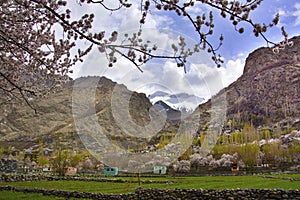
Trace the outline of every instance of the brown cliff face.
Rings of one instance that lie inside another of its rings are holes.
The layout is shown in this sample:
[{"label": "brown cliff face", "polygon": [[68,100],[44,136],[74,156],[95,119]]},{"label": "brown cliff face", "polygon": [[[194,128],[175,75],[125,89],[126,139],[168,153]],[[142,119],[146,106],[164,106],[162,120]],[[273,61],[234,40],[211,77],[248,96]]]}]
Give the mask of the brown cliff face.
[{"label": "brown cliff face", "polygon": [[[50,140],[55,133],[69,134],[75,137],[77,130],[74,123],[74,114],[72,108],[72,100],[74,104],[73,81],[67,85],[61,88],[58,92],[50,94],[45,97],[30,101],[37,111],[37,115],[30,107],[23,105],[15,105],[10,110],[6,110],[5,115],[0,113],[0,144],[4,146],[21,144],[23,146],[29,146],[36,141],[37,138],[43,138],[44,141]],[[123,95],[130,94],[129,102],[119,101],[118,108],[122,109],[128,106],[129,110],[129,116],[120,116],[126,121],[131,120],[136,124],[140,126],[146,126],[150,121],[149,110],[152,106],[145,94],[129,91],[124,85],[120,85],[104,77],[88,77],[86,78],[80,78],[76,80],[76,84],[80,86],[79,95],[79,101],[86,102],[94,97],[86,95],[85,88],[89,87],[91,83],[98,82],[94,95],[95,99],[91,104],[84,104],[78,106],[85,106],[80,114],[80,119],[84,120],[94,115],[106,136],[110,138],[114,137],[117,143],[119,138],[120,145],[124,147],[138,148],[146,142],[142,139],[136,138],[131,135],[127,135],[115,120],[112,111],[112,94],[116,85],[120,89],[121,93],[119,99]],[[124,144],[120,141],[126,141]]]},{"label": "brown cliff face", "polygon": [[[295,44],[291,47],[288,47],[278,53],[280,54],[274,54],[271,48],[260,48],[251,53],[246,60],[246,62],[243,75],[236,81],[219,93],[215,98],[219,98],[218,96],[225,93],[227,104],[227,119],[232,119],[244,122],[252,122],[255,126],[264,125],[271,125],[280,122],[286,121],[293,122],[299,120],[300,116],[300,37],[295,37],[290,40]],[[210,101],[204,105],[200,105],[199,109],[206,112],[210,106]]]}]

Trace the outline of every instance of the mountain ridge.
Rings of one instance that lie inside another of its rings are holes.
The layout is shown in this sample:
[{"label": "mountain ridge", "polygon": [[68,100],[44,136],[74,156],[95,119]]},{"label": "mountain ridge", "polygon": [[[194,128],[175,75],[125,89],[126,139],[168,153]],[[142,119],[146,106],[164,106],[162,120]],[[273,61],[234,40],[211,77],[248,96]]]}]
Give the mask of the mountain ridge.
[{"label": "mountain ridge", "polygon": [[[81,88],[89,88],[92,83],[97,82],[94,96],[87,96],[84,92],[79,94],[79,99],[83,102],[96,98],[92,104],[82,108],[81,118],[86,119],[95,113],[98,122],[106,136],[113,139],[120,146],[124,148],[140,149],[150,141],[146,138],[141,138],[126,134],[125,128],[130,132],[136,131],[136,127],[131,127],[127,120],[131,119],[136,124],[142,127],[148,125],[151,121],[150,111],[153,105],[145,94],[130,91],[123,85],[118,84],[104,77],[82,77],[71,82],[55,92],[43,97],[30,101],[39,113],[35,114],[33,110],[27,106],[21,105],[16,105],[8,107],[1,107],[0,122],[0,145],[18,144],[33,143],[37,138],[42,137],[46,138],[58,132],[68,134],[77,132],[72,111],[74,104],[72,92],[75,81]],[[189,117],[199,119],[199,131],[207,127],[208,122],[210,126],[226,124],[228,120],[251,123],[257,127],[273,127],[280,123],[280,126],[300,128],[300,56],[300,36],[291,39],[295,46],[284,49],[278,54],[274,54],[271,48],[260,48],[249,54],[245,63],[244,73],[239,79],[222,90],[205,103],[199,105]],[[119,127],[112,109],[112,96],[117,85],[121,92],[116,99],[117,112],[123,112],[120,117],[124,122],[124,127]],[[157,133],[157,137],[165,133],[176,132],[178,127],[166,122],[161,130]],[[127,103],[122,101],[126,96],[130,96]],[[154,111],[154,116],[160,117],[159,113]],[[124,108],[129,108],[129,113],[124,112]],[[155,145],[155,138],[151,141]]]},{"label": "mountain ridge", "polygon": [[168,104],[161,100],[160,100],[155,103],[154,102],[154,107],[160,112],[166,112],[167,118],[170,122],[171,124],[175,124],[180,122],[183,113],[179,110],[173,108],[168,105]]},{"label": "mountain ridge", "polygon": [[159,90],[147,96],[152,104],[154,104],[159,101],[163,101],[173,108],[174,109],[182,111],[180,112],[188,113],[192,112],[197,106],[198,105],[205,100],[204,98],[196,96],[197,95],[189,94],[184,92],[180,92],[175,94],[171,93],[173,94],[163,91]]},{"label": "mountain ridge", "polygon": [[212,107],[212,101],[218,101],[223,94],[226,98],[226,118],[229,120],[251,123],[257,127],[268,126],[276,126],[277,123],[284,124],[291,124],[286,126],[291,126],[299,121],[300,115],[300,41],[300,35],[289,39],[295,44],[291,47],[287,47],[276,54],[269,48],[263,47],[253,51],[246,59],[243,75],[234,82],[214,96],[207,102],[198,106],[195,111],[194,115],[201,113],[205,116],[200,124],[200,129],[203,129],[204,125],[210,121],[211,114],[210,110]]},{"label": "mountain ridge", "polygon": [[[94,114],[104,132],[108,137],[121,138],[128,138],[127,142],[120,144],[126,146],[123,148],[137,148],[145,143],[146,141],[127,134],[118,125],[114,118],[111,106],[111,100],[115,87],[118,86],[119,90],[124,94],[130,94],[129,105],[129,116],[125,116],[124,119],[130,118],[133,122],[139,126],[144,126],[150,123],[149,111],[152,105],[145,94],[129,91],[126,86],[118,84],[105,77],[82,77],[67,84],[55,93],[49,94],[50,95],[30,101],[37,111],[36,115],[33,110],[27,106],[21,105],[17,105],[10,110],[5,116],[1,116],[0,125],[0,141],[1,145],[6,145],[11,142],[17,144],[19,140],[22,143],[31,143],[37,138],[46,138],[59,132],[67,134],[70,133],[76,133],[75,117],[72,108],[75,98],[73,89],[75,81],[79,89],[79,97],[85,102],[91,98],[95,98],[91,104],[84,108],[80,114],[83,119]],[[99,83],[95,86],[95,91],[94,96],[86,96],[85,89],[86,87],[88,92],[94,82]],[[126,107],[126,102],[120,101],[120,108]],[[132,127],[126,127],[129,131]],[[166,122],[165,127],[170,125]],[[164,128],[162,132],[167,130]]]}]

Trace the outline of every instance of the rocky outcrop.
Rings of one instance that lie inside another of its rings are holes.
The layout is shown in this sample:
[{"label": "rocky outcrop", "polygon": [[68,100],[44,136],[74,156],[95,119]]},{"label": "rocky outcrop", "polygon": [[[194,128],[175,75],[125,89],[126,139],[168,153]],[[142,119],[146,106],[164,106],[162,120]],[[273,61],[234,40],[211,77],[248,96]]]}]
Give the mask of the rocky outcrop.
[{"label": "rocky outcrop", "polygon": [[[118,84],[104,77],[83,77],[69,83],[64,86],[59,90],[44,97],[35,99],[30,102],[38,112],[36,113],[30,107],[23,105],[18,105],[11,108],[5,115],[0,118],[0,142],[1,146],[10,146],[27,147],[35,143],[37,138],[43,138],[44,143],[57,133],[71,136],[71,143],[79,139],[75,137],[78,130],[75,124],[75,119],[84,121],[94,117],[98,122],[103,132],[106,136],[125,149],[129,148],[138,149],[147,141],[126,133],[133,129],[128,122],[131,121],[137,126],[143,127],[150,123],[150,118],[149,111],[152,105],[145,94],[130,91],[123,85]],[[119,116],[124,127],[120,126],[120,122],[115,120],[112,102],[114,102],[115,112],[123,114]],[[73,107],[77,107],[81,112],[77,117]],[[168,126],[167,122],[165,130],[163,127],[162,132],[166,131]],[[118,93],[112,100],[114,92]],[[92,93],[89,91],[94,88],[96,90]],[[124,131],[126,128],[128,131]],[[79,101],[80,105],[77,104]]]},{"label": "rocky outcrop", "polygon": [[[222,95],[226,95],[226,100],[227,104],[226,113],[227,119],[230,119],[245,122],[252,122],[255,126],[266,125],[273,125],[277,123],[292,123],[299,121],[300,113],[300,36],[290,39],[293,43],[293,47],[287,47],[276,55],[272,50],[272,48],[261,48],[254,51],[247,57],[243,75],[236,81],[223,90],[212,99],[217,99]],[[210,117],[209,112],[211,105],[211,101],[208,102],[199,106],[197,112],[204,113],[208,112],[208,118]]]},{"label": "rocky outcrop", "polygon": [[183,117],[182,114],[185,114],[180,111],[172,108],[167,104],[164,102],[160,100],[161,101],[156,102],[154,105],[155,108],[160,112],[166,112],[167,118],[170,122],[172,124],[180,123],[181,118]]}]

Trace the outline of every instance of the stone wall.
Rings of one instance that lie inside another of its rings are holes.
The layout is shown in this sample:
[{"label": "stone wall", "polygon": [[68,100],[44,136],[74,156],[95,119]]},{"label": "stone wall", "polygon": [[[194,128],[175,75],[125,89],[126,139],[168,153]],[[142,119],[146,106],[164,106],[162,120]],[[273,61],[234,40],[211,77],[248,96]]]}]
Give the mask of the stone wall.
[{"label": "stone wall", "polygon": [[223,200],[232,199],[300,199],[300,190],[288,190],[274,189],[276,190],[268,189],[248,189],[226,190],[207,190],[185,189],[137,189],[134,194],[140,199],[162,199],[160,200],[167,199],[199,199],[203,200],[208,199],[225,199]]},{"label": "stone wall", "polygon": [[176,199],[199,199],[203,200],[210,199],[263,199],[300,199],[300,191],[298,190],[264,189],[247,189],[225,190],[207,190],[185,189],[147,189],[137,188],[134,193],[128,194],[121,194],[117,195],[111,194],[94,193],[84,192],[74,192],[62,190],[50,190],[39,188],[18,188],[10,186],[0,186],[0,191],[11,191],[29,193],[39,193],[43,195],[50,196],[48,195],[67,198],[81,198],[100,199],[98,200],[104,199],[108,200],[113,199],[120,199],[135,200],[144,199],[142,200],[151,199],[171,200]]},{"label": "stone wall", "polygon": [[[136,183],[139,181],[135,180],[128,180],[120,178],[117,178],[117,177],[113,179],[109,178],[89,177],[71,176],[54,176],[48,175],[28,174],[3,174],[1,175],[0,176],[0,182],[8,182],[6,183],[12,182],[33,181],[56,181],[60,180],[75,181],[84,181],[105,182],[124,183],[128,182],[132,183]],[[167,180],[141,180],[142,185],[143,184],[151,184],[155,183],[166,184],[170,184],[171,182]]]},{"label": "stone wall", "polygon": [[8,173],[17,172],[18,168],[18,165],[16,160],[12,160],[4,158],[3,158],[1,159],[0,160],[0,172],[4,172]]}]

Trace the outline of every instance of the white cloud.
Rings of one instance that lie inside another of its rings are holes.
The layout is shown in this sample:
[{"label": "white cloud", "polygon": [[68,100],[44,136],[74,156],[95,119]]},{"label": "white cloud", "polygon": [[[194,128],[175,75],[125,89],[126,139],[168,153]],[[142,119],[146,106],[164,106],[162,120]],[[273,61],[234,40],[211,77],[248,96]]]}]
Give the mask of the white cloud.
[{"label": "white cloud", "polygon": [[[183,68],[178,68],[175,62],[168,61],[164,62],[149,63],[143,67],[144,72],[142,73],[129,61],[124,58],[118,58],[120,59],[116,66],[109,68],[106,63],[106,58],[100,55],[96,49],[94,52],[90,54],[79,74],[82,76],[93,75],[105,76],[111,79],[127,86],[131,90],[145,93],[148,95],[155,91],[160,90],[173,94],[177,94],[183,92],[204,98],[207,100],[212,96],[241,76],[243,69],[244,63],[242,59],[238,58],[235,60],[230,60],[226,62],[225,66],[218,69],[213,65],[209,59],[205,58],[205,54],[202,55],[202,59],[198,62],[205,62],[196,64],[198,63],[191,64],[189,71],[185,74]],[[197,103],[195,99],[195,104]]]},{"label": "white cloud", "polygon": [[192,6],[186,8],[186,10],[190,15],[195,16],[200,15],[200,14],[205,12],[206,11],[207,11],[206,7],[201,3],[202,4],[195,2],[195,6],[190,7]]},{"label": "white cloud", "polygon": [[296,26],[300,25],[300,3],[296,3],[294,6],[296,10],[296,11],[293,12],[293,16],[297,17],[296,18],[294,25]]},{"label": "white cloud", "polygon": [[218,69],[220,73],[224,87],[226,87],[231,84],[231,83],[235,81],[243,74],[244,66],[244,60],[243,60],[239,58],[235,60],[228,60],[225,67],[222,67]]},{"label": "white cloud", "polygon": [[[243,62],[241,58],[227,61],[224,67],[217,69],[213,64],[209,55],[205,52],[201,52],[189,59],[190,63],[186,74],[183,68],[178,68],[176,64],[170,60],[166,61],[154,61],[143,66],[143,74],[128,60],[120,56],[118,57],[118,61],[113,68],[109,68],[106,57],[95,48],[85,59],[84,63],[76,66],[73,78],[81,76],[95,75],[104,76],[125,85],[131,90],[142,92],[149,94],[156,90],[163,90],[174,94],[183,92],[205,98],[206,100],[223,88],[231,83],[241,75],[243,70]],[[96,17],[95,22],[95,30],[105,30],[112,31],[116,29],[121,32],[134,32],[138,30],[138,22],[140,14],[138,7],[133,7],[129,9],[124,9],[115,13],[106,12],[102,9],[96,9],[97,5],[93,10]],[[144,40],[148,40],[155,41],[159,48],[157,53],[166,53],[169,48],[170,44],[174,42],[181,33],[168,29],[168,25],[173,24],[172,20],[167,15],[163,16],[153,12],[147,19],[143,33]],[[78,12],[78,15],[85,12],[87,8],[83,7],[81,11],[77,4],[77,8],[72,12]],[[186,42],[191,44],[194,42],[193,39],[186,37]]]},{"label": "white cloud", "polygon": [[293,24],[291,25],[296,26],[300,25],[300,3],[295,3],[293,7],[291,8],[285,7],[284,9],[282,8],[278,8],[277,11],[278,15],[279,13],[280,19],[279,24],[277,26],[279,27],[284,26],[288,26],[288,24]]},{"label": "white cloud", "polygon": [[286,11],[280,8],[279,7],[278,12],[279,16],[281,16],[286,15]]},{"label": "white cloud", "polygon": [[[277,13],[275,14],[279,14],[279,19],[280,19],[277,25],[277,27],[281,27],[287,25],[283,22],[285,18],[289,15],[291,14],[287,12],[281,8],[278,8]],[[275,15],[274,16],[275,18]]]}]

